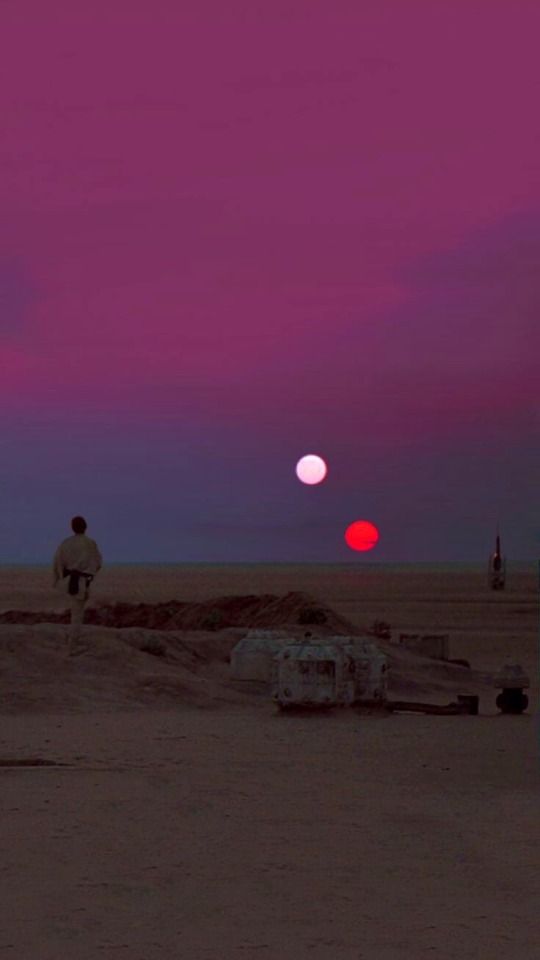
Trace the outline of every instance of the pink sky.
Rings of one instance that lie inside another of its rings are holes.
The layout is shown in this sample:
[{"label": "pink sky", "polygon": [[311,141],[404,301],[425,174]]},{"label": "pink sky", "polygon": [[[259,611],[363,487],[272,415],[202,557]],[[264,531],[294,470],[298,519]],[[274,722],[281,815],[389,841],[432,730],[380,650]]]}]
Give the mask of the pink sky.
[{"label": "pink sky", "polygon": [[[0,228],[0,421],[11,456],[2,468],[10,512],[27,519],[4,521],[5,559],[31,559],[49,546],[47,523],[59,523],[66,512],[87,512],[117,559],[352,559],[342,541],[345,524],[364,515],[381,526],[376,560],[484,557],[498,516],[515,556],[538,554],[537,488],[540,415],[540,139],[538,125],[540,7],[522,0],[310,2],[93,2],[4,0],[0,8],[1,221]],[[293,476],[296,458],[312,450],[328,456],[334,468],[324,488],[307,497]],[[204,523],[238,530],[236,552],[229,536],[210,539]],[[109,528],[122,502],[131,540]],[[268,542],[252,534],[266,525],[283,532]],[[141,514],[156,513],[143,538],[136,533]],[[163,531],[176,529],[177,556]],[[461,544],[453,539],[460,525],[470,531]],[[31,539],[39,516],[40,547]],[[88,460],[100,482],[89,483]]]}]

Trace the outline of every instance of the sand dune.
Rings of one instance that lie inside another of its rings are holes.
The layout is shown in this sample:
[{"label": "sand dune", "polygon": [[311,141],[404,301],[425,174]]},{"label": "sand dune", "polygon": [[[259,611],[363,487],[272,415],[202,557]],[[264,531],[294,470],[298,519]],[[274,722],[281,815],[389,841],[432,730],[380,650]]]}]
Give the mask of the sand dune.
[{"label": "sand dune", "polygon": [[[115,628],[87,627],[77,656],[67,659],[68,631],[67,625],[35,624],[0,625],[0,668],[3,678],[2,712],[94,710],[106,704],[121,709],[136,703],[151,705],[162,701],[180,708],[186,705],[216,707],[224,703],[263,704],[266,712],[273,709],[265,689],[261,684],[230,681],[229,654],[246,629],[209,633],[198,631],[159,631],[140,628]],[[390,694],[400,699],[430,697],[436,702],[446,702],[458,693],[479,693],[493,700],[494,695],[487,674],[416,656],[381,643],[390,658]],[[291,636],[302,636],[305,630],[291,628]]]},{"label": "sand dune", "polygon": [[[320,601],[302,592],[293,591],[281,596],[267,594],[217,597],[201,602],[191,602],[172,600],[162,603],[120,603],[90,606],[85,617],[86,623],[120,628],[134,626],[165,630],[216,630],[229,627],[268,628],[292,624],[323,625],[328,632],[356,631],[356,627]],[[69,616],[67,612],[10,610],[0,613],[0,622],[15,623],[68,622]]]},{"label": "sand dune", "polygon": [[[270,703],[267,688],[257,683],[232,682],[229,675],[229,659],[232,648],[251,628],[283,628],[294,637],[363,634],[371,628],[353,624],[317,598],[294,591],[280,597],[272,594],[218,597],[204,602],[122,603],[93,606],[87,613],[84,634],[77,657],[66,659],[68,612],[8,610],[0,613],[0,662],[5,678],[4,711],[25,709],[88,710],[99,704],[112,704],[120,708],[135,702],[142,704],[165,702],[178,705],[217,706],[223,703],[246,703],[262,698],[268,710]],[[494,697],[489,674],[414,655],[388,641],[376,640],[390,659],[390,695],[402,699],[431,695],[436,703],[460,693],[482,693]]]}]

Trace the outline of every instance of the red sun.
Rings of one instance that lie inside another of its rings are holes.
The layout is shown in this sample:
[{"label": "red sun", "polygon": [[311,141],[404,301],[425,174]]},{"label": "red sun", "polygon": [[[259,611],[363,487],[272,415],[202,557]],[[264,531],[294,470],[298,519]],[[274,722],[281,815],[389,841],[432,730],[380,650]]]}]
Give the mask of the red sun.
[{"label": "red sun", "polygon": [[366,551],[370,550],[375,546],[379,539],[379,532],[375,525],[368,521],[360,520],[351,524],[347,529],[345,533],[345,539],[348,546],[352,549],[358,551]]}]

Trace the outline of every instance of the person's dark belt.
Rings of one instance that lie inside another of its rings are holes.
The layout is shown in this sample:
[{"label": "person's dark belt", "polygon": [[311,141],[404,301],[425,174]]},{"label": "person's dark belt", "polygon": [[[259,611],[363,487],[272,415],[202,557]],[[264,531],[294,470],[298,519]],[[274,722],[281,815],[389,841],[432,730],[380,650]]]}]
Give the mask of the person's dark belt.
[{"label": "person's dark belt", "polygon": [[93,575],[76,570],[71,570],[64,567],[63,576],[64,578],[69,576],[68,589],[69,595],[76,596],[79,592],[79,581],[81,577],[86,581],[85,585],[87,590],[95,575]]}]

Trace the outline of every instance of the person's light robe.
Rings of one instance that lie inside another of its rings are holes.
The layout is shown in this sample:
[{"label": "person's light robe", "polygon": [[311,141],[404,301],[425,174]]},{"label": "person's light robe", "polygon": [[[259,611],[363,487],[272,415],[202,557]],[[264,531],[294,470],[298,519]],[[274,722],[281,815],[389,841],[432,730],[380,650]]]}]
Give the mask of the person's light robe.
[{"label": "person's light robe", "polygon": [[82,573],[94,575],[102,568],[102,557],[96,542],[84,534],[75,534],[62,542],[56,551],[53,562],[53,587],[64,577],[64,570],[76,570]]}]

